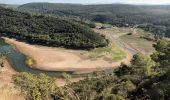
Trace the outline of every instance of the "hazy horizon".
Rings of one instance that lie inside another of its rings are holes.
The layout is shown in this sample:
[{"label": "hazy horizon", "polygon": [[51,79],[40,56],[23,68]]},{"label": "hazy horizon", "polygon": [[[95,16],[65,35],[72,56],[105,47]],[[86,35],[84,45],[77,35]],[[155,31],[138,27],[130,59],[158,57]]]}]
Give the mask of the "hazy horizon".
[{"label": "hazy horizon", "polygon": [[137,5],[139,4],[154,5],[166,5],[170,4],[170,0],[146,0],[148,1],[140,0],[56,0],[58,1],[54,0],[19,0],[21,1],[13,0],[0,0],[0,3],[3,4],[22,4],[35,2],[39,3],[37,2],[41,2],[56,3],[65,3],[80,4],[111,4],[115,3],[126,4],[133,4]]}]

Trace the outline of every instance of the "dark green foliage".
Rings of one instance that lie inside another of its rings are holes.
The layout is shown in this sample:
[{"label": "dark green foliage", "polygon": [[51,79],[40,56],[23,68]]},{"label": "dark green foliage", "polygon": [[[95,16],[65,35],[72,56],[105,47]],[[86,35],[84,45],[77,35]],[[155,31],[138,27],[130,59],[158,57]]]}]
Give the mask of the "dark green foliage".
[{"label": "dark green foliage", "polygon": [[44,45],[51,46],[61,46],[69,48],[83,49],[87,49],[91,48],[107,46],[108,42],[104,37],[93,31],[88,27],[79,23],[80,22],[75,22],[59,18],[52,17],[48,17],[43,15],[32,15],[28,13],[24,13],[3,8],[0,7],[1,16],[0,17],[0,31],[1,35],[12,37],[31,43]]},{"label": "dark green foliage", "polygon": [[164,40],[166,39],[162,39],[156,42],[158,43],[154,45],[154,46],[156,50],[156,52],[151,55],[152,59],[159,64],[159,66],[166,68],[166,66],[169,66],[170,64],[170,41]]},{"label": "dark green foliage", "polygon": [[157,66],[156,65],[155,63],[151,58],[139,53],[139,54],[133,56],[133,58],[131,62],[132,66],[136,68],[135,69],[137,73],[135,74],[142,74],[140,75],[145,77],[146,76],[151,76],[149,75],[153,74],[154,70],[153,72],[153,67]]},{"label": "dark green foliage", "polygon": [[[147,99],[152,100],[169,100],[170,98],[170,94],[169,96],[170,91],[169,87],[170,83],[170,79],[169,75],[170,73],[169,69],[165,69],[164,68],[164,72],[160,74],[155,75],[152,77],[143,79],[138,86],[134,91],[130,93],[131,97],[131,99],[138,99],[143,100]],[[169,68],[170,66],[167,66],[167,68]],[[160,72],[162,71],[160,70],[159,70]]]},{"label": "dark green foliage", "polygon": [[72,88],[65,86],[66,87],[61,87],[57,88],[54,94],[52,95],[53,99],[54,100],[81,100],[79,97]]},{"label": "dark green foliage", "polygon": [[6,59],[7,58],[3,55],[5,54],[0,53],[0,69],[4,67],[4,63]]},{"label": "dark green foliage", "polygon": [[5,41],[4,39],[0,38],[0,46],[7,45],[8,45]]},{"label": "dark green foliage", "polygon": [[127,35],[132,35],[134,33],[127,33]]},{"label": "dark green foliage", "polygon": [[132,27],[136,25],[141,28],[147,31],[149,31],[155,33],[155,36],[161,37],[165,35],[169,37],[170,37],[170,22],[169,24],[170,18],[170,6],[166,5],[151,6],[141,5],[135,5],[117,4],[113,4],[93,5],[81,5],[67,4],[63,4],[43,3],[28,3],[30,4],[25,4],[18,7],[19,10],[26,11],[37,12],[42,13],[55,15],[60,16],[77,17],[89,19],[89,20],[94,21],[105,23],[109,23],[116,26],[123,26],[127,27],[132,26]]},{"label": "dark green foliage", "polygon": [[[107,75],[103,77],[98,76],[100,77],[97,78],[93,78],[89,80],[88,79],[81,81],[77,83],[75,83],[70,87],[74,89],[74,90],[79,96],[81,100],[106,100],[107,97],[108,99],[109,100],[109,99],[111,95],[115,95],[115,99],[117,95],[117,97],[118,98],[122,98],[121,100],[123,100],[123,96],[124,97],[127,96],[127,91],[129,91],[124,88],[122,88],[127,86],[127,87],[132,88],[128,86],[126,85],[128,85],[128,81],[126,80],[116,78],[118,77],[112,76]],[[118,95],[116,94],[120,94]]]},{"label": "dark green foliage", "polygon": [[128,75],[129,75],[133,73],[133,68],[126,65],[121,66],[118,70],[117,68],[115,71],[115,73],[117,76]]},{"label": "dark green foliage", "polygon": [[90,21],[86,19],[78,17],[63,17],[62,15],[62,17],[55,15],[56,16],[62,18],[64,18],[71,21],[77,22],[90,27],[91,28],[95,28],[96,27],[95,22]]},{"label": "dark green foliage", "polygon": [[133,99],[143,99],[160,100],[166,100],[170,99],[169,91],[170,92],[169,86],[170,82],[169,73],[170,72],[169,69],[170,65],[169,60],[170,62],[169,45],[170,42],[164,39],[160,39],[154,46],[156,50],[156,52],[151,55],[152,59],[159,64],[155,65],[157,66],[154,70],[156,74],[151,77],[146,78],[146,77],[142,80],[141,81],[136,89],[131,94]]}]

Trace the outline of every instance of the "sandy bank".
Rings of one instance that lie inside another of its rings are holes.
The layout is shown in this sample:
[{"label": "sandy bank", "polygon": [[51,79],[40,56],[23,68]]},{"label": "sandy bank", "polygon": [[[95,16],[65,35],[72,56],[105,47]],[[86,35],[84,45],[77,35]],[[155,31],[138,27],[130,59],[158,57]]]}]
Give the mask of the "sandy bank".
[{"label": "sandy bank", "polygon": [[35,64],[33,67],[34,68],[43,70],[54,71],[71,71],[86,72],[93,71],[97,69],[105,69],[113,67],[119,66],[121,62],[128,64],[131,58],[132,57],[128,54],[127,53],[127,57],[121,61],[117,62],[112,62],[106,61],[102,59],[91,60],[89,59],[82,59],[80,54],[86,51],[80,51],[70,50],[59,48],[55,48],[40,46],[32,45],[17,41],[13,39],[5,38],[6,41],[11,44],[15,46],[19,51],[28,56],[34,59],[36,63]]}]

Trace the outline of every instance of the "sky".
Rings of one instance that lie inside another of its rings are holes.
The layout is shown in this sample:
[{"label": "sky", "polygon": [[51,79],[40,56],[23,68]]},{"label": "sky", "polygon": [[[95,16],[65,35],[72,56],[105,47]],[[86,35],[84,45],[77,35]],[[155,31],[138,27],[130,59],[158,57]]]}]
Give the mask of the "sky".
[{"label": "sky", "polygon": [[162,4],[170,4],[170,0],[0,0],[0,3],[9,4],[23,4],[33,2],[42,2],[57,3],[72,3],[87,4],[101,4],[105,3],[104,4],[114,3],[118,3],[133,4],[157,4],[155,5]]}]

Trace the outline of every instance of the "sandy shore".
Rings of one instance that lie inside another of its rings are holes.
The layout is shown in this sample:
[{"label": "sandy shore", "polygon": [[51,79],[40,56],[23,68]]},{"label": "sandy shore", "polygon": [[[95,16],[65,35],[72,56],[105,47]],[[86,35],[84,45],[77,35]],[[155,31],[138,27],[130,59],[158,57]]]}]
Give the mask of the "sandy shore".
[{"label": "sandy shore", "polygon": [[[12,82],[12,77],[13,75],[19,73],[15,71],[12,67],[7,60],[4,62],[4,67],[1,69],[0,74],[0,88],[5,86],[9,88],[14,89],[13,86],[14,88],[14,84]],[[57,86],[64,86],[66,83],[64,79],[60,78],[56,78],[56,81],[55,82]],[[82,80],[85,78],[81,77],[78,77],[80,78],[73,78],[72,77],[71,82],[79,82],[77,81]]]},{"label": "sandy shore", "polygon": [[[15,71],[8,62],[9,61],[5,61],[4,67],[1,69],[0,76],[0,87],[3,86],[7,86],[13,88],[14,85],[13,85],[12,81],[12,77],[13,75],[19,73]],[[56,78],[56,82],[55,80],[57,86],[64,86],[66,83],[64,79],[60,78]],[[81,77],[78,77],[80,78],[73,78],[72,77],[71,82],[79,82],[77,81],[82,80],[85,78]]]},{"label": "sandy shore", "polygon": [[119,66],[121,62],[128,64],[131,58],[131,57],[128,53],[126,58],[118,62],[112,62],[106,61],[102,59],[93,60],[93,61],[89,59],[83,59],[80,57],[81,51],[70,50],[59,48],[55,48],[40,46],[32,45],[17,41],[14,39],[5,38],[5,40],[9,43],[13,45],[22,53],[30,57],[35,60],[36,63],[34,64],[33,68],[44,70],[53,71],[74,71],[85,72],[92,71],[98,69],[105,69],[113,67]]}]

